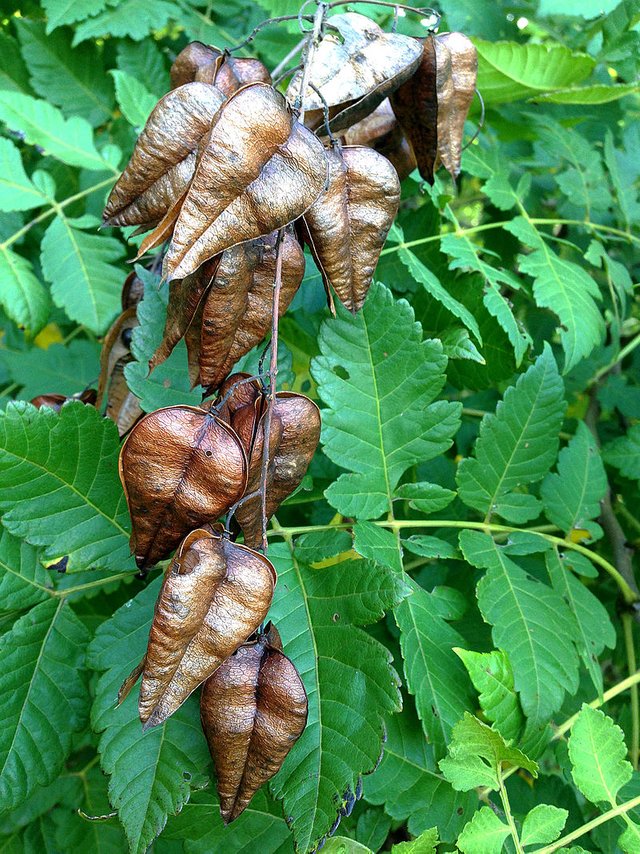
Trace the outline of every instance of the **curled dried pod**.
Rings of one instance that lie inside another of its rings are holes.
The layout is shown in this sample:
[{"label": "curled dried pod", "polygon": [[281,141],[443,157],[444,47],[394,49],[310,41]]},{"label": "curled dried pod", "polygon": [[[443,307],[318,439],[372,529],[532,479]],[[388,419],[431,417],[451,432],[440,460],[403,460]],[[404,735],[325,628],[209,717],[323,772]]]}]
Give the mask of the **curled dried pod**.
[{"label": "curled dried pod", "polygon": [[96,407],[101,408],[106,397],[105,415],[116,423],[120,436],[125,435],[143,414],[138,398],[129,390],[124,373],[124,368],[133,358],[130,348],[132,331],[138,324],[135,306],[125,311],[118,317],[105,336],[102,347],[100,359],[101,370],[98,387]]},{"label": "curled dried pod", "polygon": [[364,146],[336,146],[327,149],[330,173],[328,186],[304,216],[306,236],[326,287],[331,286],[347,309],[355,312],[363,305],[385,240],[398,209],[400,197],[400,183],[395,169],[385,157],[372,149]]},{"label": "curled dried pod", "polygon": [[198,41],[193,41],[186,45],[176,57],[170,69],[170,78],[171,88],[175,89],[187,83],[200,79],[202,74],[215,68],[222,60],[222,54],[218,49]]},{"label": "curled dried pod", "polygon": [[294,665],[283,653],[279,636],[271,625],[266,634],[259,634],[256,640],[240,647],[204,684],[201,699],[201,722],[215,766],[221,814],[225,823],[231,822],[242,813],[257,790],[277,772],[306,725],[308,706],[304,686]]},{"label": "curled dried pod", "polygon": [[172,406],[148,414],[137,423],[123,444],[120,455],[119,469],[132,520],[131,548],[139,568],[150,566],[165,557],[173,550],[188,531],[217,519],[244,494],[247,478],[247,459],[239,439],[231,427],[213,414],[198,407]]},{"label": "curled dried pod", "polygon": [[412,149],[399,124],[394,113],[389,99],[385,99],[374,111],[355,125],[349,128],[344,135],[344,141],[346,145],[363,145],[373,148],[388,159],[395,168],[401,181],[405,178],[416,168],[416,162]]},{"label": "curled dried pod", "polygon": [[459,174],[460,170],[464,126],[476,87],[478,62],[476,49],[472,42],[460,32],[438,34],[434,40],[437,51],[445,50],[449,59],[438,60],[438,75],[443,64],[442,79],[442,87],[438,82],[438,155],[441,162],[454,178]]},{"label": "curled dried pod", "polygon": [[119,702],[123,701],[141,672],[142,678],[139,700],[139,713],[145,729],[160,724],[178,709],[191,693],[221,665],[262,623],[271,604],[276,580],[275,570],[267,558],[243,545],[235,544],[211,529],[196,529],[183,540],[165,577],[155,608],[146,654],[141,664],[125,682],[119,695]]},{"label": "curled dried pod", "polygon": [[130,308],[135,308],[141,301],[144,295],[144,284],[137,274],[134,269],[127,277],[122,287],[121,300],[122,310],[125,311]]},{"label": "curled dried pod", "polygon": [[198,81],[215,85],[228,97],[243,86],[257,82],[271,83],[271,77],[266,67],[256,58],[235,57],[231,54],[195,40],[187,45],[176,58],[171,69],[170,76],[172,89],[189,82]]},{"label": "curled dried pod", "polygon": [[47,393],[39,395],[31,399],[31,404],[37,408],[47,407],[59,412],[63,405],[70,401],[79,401],[87,405],[96,405],[96,389],[87,389],[80,394],[70,396],[54,393]]}]

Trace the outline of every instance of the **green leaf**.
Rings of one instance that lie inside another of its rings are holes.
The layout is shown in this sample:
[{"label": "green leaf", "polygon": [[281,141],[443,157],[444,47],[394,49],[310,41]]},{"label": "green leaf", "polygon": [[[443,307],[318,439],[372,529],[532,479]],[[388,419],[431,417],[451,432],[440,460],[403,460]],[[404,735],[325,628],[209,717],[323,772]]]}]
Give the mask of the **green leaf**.
[{"label": "green leaf", "polygon": [[18,42],[4,31],[0,31],[0,89],[4,90],[30,93],[29,79],[26,66],[20,52]]},{"label": "green leaf", "polygon": [[474,566],[489,570],[477,585],[478,603],[484,619],[493,626],[492,635],[495,646],[506,651],[512,665],[516,689],[519,693],[523,710],[532,725],[545,723],[561,706],[566,692],[573,693],[578,689],[578,658],[574,643],[579,641],[574,618],[562,597],[555,591],[526,573],[495,544],[490,536],[483,533],[466,530],[460,533],[460,544],[467,560]]},{"label": "green leaf", "polygon": [[346,531],[338,529],[308,533],[295,540],[295,550],[297,558],[306,565],[313,565],[317,562],[351,551],[352,547],[352,536]]},{"label": "green leaf", "polygon": [[413,535],[410,537],[402,540],[403,547],[414,554],[424,557],[431,558],[451,559],[461,557],[456,547],[451,543],[438,537],[426,535]]},{"label": "green leaf", "polygon": [[391,850],[392,854],[436,854],[436,847],[439,841],[437,828],[435,827],[427,830],[414,840],[393,845]]},{"label": "green leaf", "polygon": [[364,519],[372,519],[391,509],[394,491],[403,473],[412,465],[430,460],[449,448],[459,420],[460,404],[433,400],[443,388],[446,361],[439,342],[422,340],[422,330],[407,302],[394,300],[387,288],[378,284],[372,286],[363,310],[354,316],[339,305],[337,318],[324,321],[320,330],[319,344],[322,355],[312,360],[312,374],[317,383],[320,396],[328,408],[323,413],[323,450],[332,461],[351,472],[340,476],[325,492],[327,499],[341,513]]},{"label": "green leaf", "polygon": [[32,182],[25,172],[19,151],[11,141],[0,137],[0,211],[11,211],[26,210],[41,206],[46,203],[47,199],[43,194]]},{"label": "green leaf", "polygon": [[504,841],[510,832],[508,828],[493,811],[490,807],[484,806],[474,815],[472,820],[466,825],[457,842],[457,846],[463,854],[501,854]]},{"label": "green leaf", "polygon": [[385,843],[391,831],[392,823],[391,817],[381,808],[370,808],[362,811],[358,818],[356,828],[356,839],[364,844],[369,846],[373,851],[379,851]]},{"label": "green leaf", "polygon": [[96,382],[100,372],[99,358],[100,352],[99,344],[83,339],[75,339],[67,345],[53,344],[45,350],[36,347],[23,351],[0,350],[0,361],[5,365],[12,381],[21,385],[20,397],[30,399],[40,394],[53,392],[69,396],[79,393]]},{"label": "green leaf", "polygon": [[31,262],[0,244],[0,300],[8,316],[28,331],[30,335],[34,335],[43,328],[49,318],[50,308],[50,295],[35,275]]},{"label": "green leaf", "polygon": [[36,99],[26,94],[16,92],[0,91],[0,120],[4,121],[10,129],[23,133],[26,142],[41,147],[44,152],[69,165],[96,171],[115,171],[96,149],[90,124],[82,118],[74,116],[66,120],[59,110],[45,101]]},{"label": "green leaf", "polygon": [[602,451],[605,462],[619,470],[623,476],[634,480],[640,480],[640,424],[636,424],[630,427],[626,435],[617,438],[607,444]]},{"label": "green leaf", "polygon": [[398,677],[391,665],[391,655],[382,645],[359,627],[375,621],[406,594],[405,585],[398,574],[366,561],[355,561],[322,569],[309,569],[294,560],[286,543],[270,547],[269,555],[278,570],[279,579],[270,615],[281,633],[287,654],[292,658],[304,682],[309,700],[309,715],[306,729],[287,757],[282,768],[270,785],[274,796],[283,799],[285,815],[291,818],[296,845],[302,850],[313,848],[330,830],[342,805],[354,796],[360,774],[374,768],[381,749],[383,717],[399,709]]},{"label": "green leaf", "polygon": [[42,601],[48,599],[52,591],[52,585],[46,571],[39,562],[37,551],[34,547],[13,537],[6,529],[0,528],[0,612],[5,612],[25,610]]},{"label": "green leaf", "polygon": [[163,56],[154,40],[146,40],[139,43],[124,41],[119,42],[117,48],[117,60],[118,68],[130,77],[134,78],[157,97],[161,97],[169,87],[169,76]]},{"label": "green leaf", "polygon": [[47,32],[49,33],[58,27],[67,24],[71,24],[85,19],[101,11],[105,7],[107,0],[42,0],[42,5],[47,15]]},{"label": "green leaf", "polygon": [[54,302],[65,310],[68,316],[97,334],[103,333],[120,308],[120,294],[123,277],[121,269],[111,263],[120,259],[124,254],[124,246],[115,238],[83,232],[81,228],[96,227],[98,222],[92,217],[86,216],[76,220],[68,219],[63,216],[57,216],[46,230],[41,246],[41,261],[44,275],[51,283],[51,291]]},{"label": "green leaf", "polygon": [[582,267],[557,255],[531,223],[522,217],[517,217],[504,227],[534,251],[519,257],[520,270],[534,278],[533,290],[535,301],[541,307],[551,309],[558,317],[561,324],[558,330],[565,356],[564,374],[568,372],[583,358],[587,357],[596,346],[602,342],[605,329],[603,318],[597,304],[602,299],[596,283]]},{"label": "green leaf", "polygon": [[78,403],[66,404],[59,414],[48,408],[36,409],[28,403],[9,403],[5,412],[0,414],[0,470],[3,480],[3,489],[0,495],[0,510],[4,512],[3,523],[10,532],[36,545],[45,546],[44,558],[53,561],[69,555],[68,570],[95,569],[125,570],[134,567],[128,546],[129,520],[124,494],[118,476],[119,437],[114,423],[102,418],[94,408]]},{"label": "green leaf", "polygon": [[[78,798],[67,808],[62,807],[55,810],[53,816],[57,826],[56,837],[60,851],[85,851],[94,854],[121,854],[126,848],[126,842],[123,830],[116,817],[106,818],[112,811],[108,798],[107,787],[108,779],[96,765],[83,772],[82,778],[84,798]],[[100,820],[96,820],[93,816],[101,816]]]},{"label": "green leaf", "polygon": [[609,129],[605,135],[604,150],[604,158],[625,223],[628,229],[631,222],[637,222],[640,218],[640,203],[638,199],[637,189],[634,181],[625,180],[624,167],[624,153],[615,148],[613,135]]},{"label": "green leaf", "polygon": [[520,839],[522,846],[530,845],[536,843],[540,844],[551,843],[559,837],[569,815],[567,810],[552,805],[538,804],[528,813],[523,822]]},{"label": "green leaf", "polygon": [[402,572],[402,559],[399,540],[392,531],[386,530],[369,522],[357,522],[353,529],[354,537],[353,547],[358,554],[375,561],[398,572]]},{"label": "green leaf", "polygon": [[120,0],[116,6],[113,5],[91,18],[82,22],[76,29],[73,44],[76,45],[85,40],[99,38],[106,36],[123,37],[128,36],[137,41],[144,38],[153,30],[162,29],[170,19],[180,19],[180,12],[174,4],[165,0]]},{"label": "green leaf", "polygon": [[154,606],[162,578],[158,577],[134,598],[123,606],[99,628],[89,650],[88,663],[96,670],[102,672],[97,687],[91,718],[94,730],[100,733],[99,749],[102,769],[109,775],[109,800],[115,809],[124,828],[131,852],[143,854],[164,826],[168,815],[177,813],[189,799],[191,786],[202,787],[202,775],[209,763],[208,750],[201,729],[196,698],[191,698],[165,724],[143,733],[138,714],[136,689],[120,706],[116,707],[117,692],[122,682],[145,653]]},{"label": "green leaf", "polygon": [[588,77],[596,62],[586,54],[573,52],[566,46],[559,44],[542,44],[531,42],[524,44],[513,42],[491,42],[474,39],[478,54],[478,86],[487,104],[506,103],[541,92],[570,87]]},{"label": "green leaf", "polygon": [[16,25],[23,56],[27,64],[33,89],[41,97],[59,107],[65,115],[82,117],[95,127],[101,125],[110,118],[113,105],[113,87],[105,75],[102,60],[96,45],[84,45],[76,49],[72,49],[70,35],[62,31],[51,34],[50,30],[45,31],[43,23],[17,17]]},{"label": "green leaf", "polygon": [[539,15],[565,15],[579,17],[589,20],[600,16],[611,11],[618,5],[619,0],[585,0],[579,4],[575,4],[575,0],[541,0],[539,10]]},{"label": "green leaf", "polygon": [[144,411],[149,412],[166,406],[184,404],[200,405],[202,395],[191,388],[187,368],[187,351],[183,340],[178,344],[168,359],[150,374],[148,366],[150,360],[163,338],[168,299],[168,288],[160,285],[160,278],[136,264],[136,273],[144,283],[144,296],[137,309],[139,324],[132,332],[131,351],[136,360],[125,365],[125,378],[130,389],[140,400],[140,404]]},{"label": "green leaf", "polygon": [[538,481],[546,474],[557,453],[559,433],[565,408],[562,382],[550,349],[546,344],[544,351],[527,371],[519,377],[515,386],[507,390],[495,413],[484,417],[474,449],[474,456],[463,460],[458,467],[457,478],[460,498],[468,505],[487,515],[487,519],[495,513],[512,522],[523,523],[539,515],[539,501],[531,494],[515,491],[524,486]]},{"label": "green leaf", "polygon": [[409,499],[409,506],[426,514],[434,513],[446,507],[452,502],[456,495],[454,491],[433,483],[426,482],[407,483],[398,487],[395,492],[396,498]]},{"label": "green leaf", "polygon": [[492,789],[498,789],[503,763],[507,763],[526,769],[533,777],[537,777],[538,765],[515,747],[510,747],[499,733],[466,712],[463,719],[456,724],[448,752],[448,756],[439,761],[439,765],[445,777],[459,791],[469,791],[479,786],[486,786]]},{"label": "green leaf", "polygon": [[441,249],[453,259],[449,265],[451,270],[459,269],[479,273],[485,284],[483,303],[490,315],[495,318],[508,337],[513,348],[517,365],[521,362],[531,343],[529,335],[522,329],[514,315],[509,300],[500,292],[503,284],[515,290],[520,289],[520,282],[513,274],[505,270],[495,268],[481,258],[481,250],[462,232],[454,234],[447,234],[441,240]]},{"label": "green leaf", "polygon": [[561,104],[588,105],[597,105],[611,102],[631,94],[637,94],[640,90],[636,83],[610,85],[598,84],[581,87],[572,87],[536,96],[533,100]]},{"label": "green leaf", "polygon": [[478,693],[480,706],[485,716],[507,741],[517,741],[523,727],[524,719],[519,700],[515,691],[513,671],[507,655],[501,649],[486,653],[481,653],[457,648],[453,649],[463,662]]},{"label": "green leaf", "polygon": [[384,805],[385,811],[397,822],[407,822],[409,833],[417,835],[436,824],[442,842],[454,842],[461,828],[471,816],[477,805],[477,796],[473,793],[463,793],[455,791],[439,772],[433,758],[433,751],[424,738],[420,725],[411,703],[406,703],[401,713],[390,718],[387,722],[387,736],[381,763],[373,774],[364,778],[364,797],[369,803]]},{"label": "green leaf", "polygon": [[404,671],[409,691],[415,696],[417,710],[426,735],[433,747],[437,759],[444,755],[454,726],[468,709],[473,709],[473,704],[468,677],[462,664],[451,648],[462,645],[464,639],[443,619],[432,595],[412,581],[413,594],[395,609],[396,621],[400,630],[400,640],[404,662]]},{"label": "green leaf", "polygon": [[12,629],[0,638],[0,654],[3,666],[0,676],[0,699],[3,711],[3,725],[0,729],[0,810],[11,809],[31,795],[37,786],[48,785],[57,777],[71,748],[73,733],[79,731],[86,721],[89,699],[84,670],[85,646],[88,640],[87,631],[64,600],[50,599],[37,605],[15,623]]},{"label": "green leaf", "polygon": [[593,540],[602,536],[602,529],[594,520],[601,514],[600,501],[604,497],[607,487],[606,475],[595,439],[586,424],[579,421],[576,432],[566,447],[561,450],[558,460],[557,473],[548,473],[541,485],[541,496],[545,513],[550,521],[567,534],[574,530],[585,530]]},{"label": "green leaf", "polygon": [[586,798],[595,804],[606,802],[614,806],[618,792],[632,778],[633,768],[626,758],[627,751],[622,730],[607,716],[601,711],[584,704],[572,728],[568,744],[569,756],[572,766],[572,774],[575,784]]},{"label": "green leaf", "polygon": [[323,850],[328,854],[373,854],[370,848],[365,846],[353,839],[346,837],[336,836],[328,839],[323,846]]},{"label": "green leaf", "polygon": [[156,97],[150,93],[140,81],[123,71],[119,70],[111,70],[115,85],[117,102],[125,118],[134,128],[139,129],[144,126],[151,111],[156,103]]},{"label": "green leaf", "polygon": [[603,689],[602,671],[597,658],[603,651],[605,646],[613,649],[616,644],[616,633],[606,609],[592,591],[575,576],[568,565],[570,561],[566,556],[561,557],[556,546],[544,555],[552,586],[563,599],[573,614],[577,626],[579,641],[577,645],[578,652],[590,676],[596,690],[601,694]]}]

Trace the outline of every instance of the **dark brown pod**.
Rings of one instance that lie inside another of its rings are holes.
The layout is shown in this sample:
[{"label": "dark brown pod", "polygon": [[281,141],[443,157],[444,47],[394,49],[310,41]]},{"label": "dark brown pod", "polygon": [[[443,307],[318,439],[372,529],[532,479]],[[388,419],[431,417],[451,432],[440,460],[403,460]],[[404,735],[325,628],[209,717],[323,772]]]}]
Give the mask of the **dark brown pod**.
[{"label": "dark brown pod", "polygon": [[39,395],[31,399],[31,404],[37,408],[44,407],[59,411],[65,403],[76,400],[88,405],[96,405],[96,389],[87,389],[78,395],[68,396],[55,393],[47,393]]},{"label": "dark brown pod", "polygon": [[106,396],[105,415],[116,423],[120,436],[125,435],[143,414],[138,398],[129,390],[124,373],[125,366],[133,359],[130,348],[132,330],[139,325],[135,307],[130,307],[118,317],[105,336],[102,347],[100,360],[101,370],[97,394],[97,407],[101,408]]},{"label": "dark brown pod", "polygon": [[135,308],[141,301],[144,295],[144,283],[133,270],[126,278],[122,288],[121,299],[122,310],[125,311],[130,308]]},{"label": "dark brown pod", "polygon": [[204,684],[201,699],[201,722],[215,766],[221,814],[226,824],[237,818],[247,806],[258,789],[276,774],[306,725],[308,705],[304,686],[293,663],[282,653],[279,637],[272,629],[268,635],[259,635],[255,641],[241,646]]},{"label": "dark brown pod", "polygon": [[173,406],[150,413],[137,423],[122,446],[120,454],[119,469],[132,520],[131,548],[139,567],[151,566],[168,555],[178,544],[188,531],[217,519],[244,494],[247,477],[247,461],[241,443],[233,430],[221,420],[203,409],[187,406]]},{"label": "dark brown pod", "polygon": [[[477,50],[471,41],[461,33],[453,32],[438,35],[434,39],[438,56],[438,158],[454,178],[459,174],[465,121],[475,92],[477,75]],[[439,52],[447,54],[440,58]]]},{"label": "dark brown pod", "polygon": [[362,307],[371,283],[382,247],[398,209],[400,197],[400,185],[397,173],[389,161],[381,154],[365,146],[336,146],[327,150],[330,172],[328,187],[305,214],[304,219],[309,244],[326,286],[331,285],[344,305],[354,313]]},{"label": "dark brown pod", "polygon": [[271,84],[271,76],[265,66],[258,59],[237,57],[227,53],[221,53],[219,61],[198,69],[195,79],[215,85],[228,97],[246,85],[259,82]]},{"label": "dark brown pod", "polygon": [[365,145],[374,149],[387,158],[395,168],[400,180],[404,180],[416,167],[416,162],[412,149],[396,119],[389,99],[385,99],[375,111],[347,130],[344,136],[345,145]]},{"label": "dark brown pod", "polygon": [[193,41],[185,46],[183,50],[178,54],[171,67],[170,74],[171,89],[175,89],[187,83],[200,79],[202,73],[211,69],[222,61],[222,53],[217,49],[198,41]]},{"label": "dark brown pod", "polygon": [[275,570],[266,557],[242,545],[233,543],[219,534],[206,529],[197,529],[189,534],[181,544],[165,577],[156,605],[145,659],[125,682],[119,696],[119,703],[124,699],[141,671],[142,677],[139,700],[139,713],[145,729],[160,724],[176,711],[193,691],[206,679],[255,631],[266,616],[271,603],[276,580]]}]

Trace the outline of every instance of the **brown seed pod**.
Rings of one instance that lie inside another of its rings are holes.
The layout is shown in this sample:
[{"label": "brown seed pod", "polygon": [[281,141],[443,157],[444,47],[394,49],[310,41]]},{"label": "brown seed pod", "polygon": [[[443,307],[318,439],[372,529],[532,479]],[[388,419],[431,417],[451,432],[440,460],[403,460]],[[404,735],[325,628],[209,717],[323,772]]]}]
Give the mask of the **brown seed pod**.
[{"label": "brown seed pod", "polygon": [[138,139],[129,163],[111,191],[103,216],[104,225],[155,225],[164,217],[173,204],[185,191],[193,175],[199,143],[209,130],[213,119],[225,100],[225,96],[214,87],[200,82],[192,82],[171,91],[161,99],[153,110]]},{"label": "brown seed pod", "polygon": [[170,69],[170,77],[171,89],[175,89],[187,83],[201,79],[201,75],[220,63],[222,59],[222,53],[217,49],[198,41],[194,41],[186,45],[177,56]]},{"label": "brown seed pod", "polygon": [[235,432],[223,421],[203,409],[187,406],[171,406],[148,414],[137,423],[122,446],[119,467],[132,521],[131,548],[139,567],[151,566],[175,548],[187,531],[217,519],[244,494],[247,477],[247,463],[245,453]]},{"label": "brown seed pod", "polygon": [[344,136],[345,145],[363,145],[373,148],[388,159],[395,168],[401,181],[405,179],[416,167],[416,161],[413,152],[396,119],[389,99],[385,99],[374,111],[359,122],[347,130]]},{"label": "brown seed pod", "polygon": [[135,305],[126,310],[118,317],[105,336],[102,347],[100,360],[101,370],[97,394],[96,406],[100,409],[106,396],[107,401],[105,415],[116,423],[120,436],[125,435],[143,414],[138,398],[129,390],[124,373],[125,365],[134,359],[130,352],[131,332],[138,324]]},{"label": "brown seed pod", "polygon": [[[338,29],[338,35],[330,29],[314,53],[308,78],[322,96],[310,88],[304,94],[304,103],[310,127],[320,127],[323,122],[323,98],[329,108],[330,126],[334,132],[354,124],[371,112],[398,86],[411,76],[419,63],[423,45],[417,40],[398,34],[384,32],[375,22],[365,16],[354,13],[333,15],[329,20],[332,27]],[[303,75],[302,70],[293,76],[286,93],[289,101],[293,103],[300,97]]]},{"label": "brown seed pod", "polygon": [[[464,126],[476,87],[478,61],[476,48],[468,38],[459,32],[439,34],[434,39],[437,51],[441,48],[447,51],[450,61],[450,72],[446,59],[438,60],[438,74],[444,77],[442,87],[438,82],[438,149],[439,159],[454,178],[459,174]],[[443,71],[439,70],[442,63]]]},{"label": "brown seed pod", "polygon": [[324,186],[327,172],[327,159],[321,142],[296,120],[282,95],[266,84],[258,83],[243,87],[225,103],[203,146],[193,179],[176,223],[171,244],[165,259],[164,273],[167,279],[183,278],[195,270],[206,260],[241,242],[268,234],[300,217],[315,200]]},{"label": "brown seed pod", "polygon": [[56,393],[47,393],[39,395],[31,399],[30,403],[38,409],[43,407],[50,408],[57,412],[61,410],[62,406],[68,402],[76,400],[91,406],[96,405],[96,389],[87,389],[78,395],[68,396]]},{"label": "brown seed pod", "polygon": [[188,82],[198,81],[215,85],[228,97],[243,86],[257,82],[271,83],[271,77],[265,66],[258,59],[235,57],[214,47],[195,41],[187,45],[178,55],[171,68],[171,87],[175,88]]},{"label": "brown seed pod", "polygon": [[193,691],[206,679],[255,631],[266,616],[270,606],[276,581],[276,572],[266,557],[207,529],[196,529],[183,540],[165,577],[156,605],[146,653],[142,663],[125,682],[119,694],[119,702],[123,701],[141,671],[142,679],[139,700],[139,713],[145,729],[160,724],[176,711]]},{"label": "brown seed pod", "polygon": [[303,217],[310,247],[326,286],[331,285],[345,306],[354,313],[362,306],[371,283],[382,247],[398,209],[400,194],[400,186],[397,172],[386,158],[372,149],[362,146],[336,146],[327,150],[330,167],[329,185]]},{"label": "brown seed pod", "polygon": [[433,184],[435,163],[438,150],[438,101],[437,78],[436,43],[432,35],[423,40],[424,48],[421,61],[413,76],[395,91],[390,97],[391,105],[401,127],[406,135],[413,150],[420,174],[428,183]]},{"label": "brown seed pod", "polygon": [[222,819],[226,824],[237,818],[244,810],[257,790],[277,772],[306,725],[308,706],[304,686],[293,663],[284,655],[277,632],[271,628],[267,635],[259,635],[257,639],[240,647],[204,684],[201,699],[201,722],[215,766]]}]

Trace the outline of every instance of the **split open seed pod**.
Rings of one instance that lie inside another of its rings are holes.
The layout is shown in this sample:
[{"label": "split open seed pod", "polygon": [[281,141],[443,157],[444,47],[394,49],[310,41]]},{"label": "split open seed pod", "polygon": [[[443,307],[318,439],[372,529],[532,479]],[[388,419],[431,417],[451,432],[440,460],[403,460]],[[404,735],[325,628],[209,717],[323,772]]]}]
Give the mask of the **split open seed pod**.
[{"label": "split open seed pod", "polygon": [[240,647],[204,684],[201,700],[201,722],[215,766],[221,814],[225,823],[231,822],[242,813],[257,790],[278,771],[287,755],[303,731],[307,720],[307,696],[302,682],[293,663],[283,654],[279,636],[271,625],[266,634],[259,635],[257,639]]},{"label": "split open seed pod", "polygon": [[187,45],[176,58],[170,72],[172,89],[191,81],[199,81],[215,85],[228,97],[243,86],[256,82],[271,83],[271,77],[267,69],[258,59],[252,58],[235,57],[214,47],[195,41]]},{"label": "split open seed pod", "polygon": [[119,694],[119,702],[123,701],[142,672],[139,702],[139,713],[145,729],[160,724],[176,711],[194,690],[218,668],[263,623],[271,603],[277,576],[273,566],[266,557],[242,545],[236,544],[209,529],[197,529],[189,534],[181,544],[165,577],[156,605],[146,654],[140,665],[126,680]]},{"label": "split open seed pod", "polygon": [[106,398],[105,415],[116,423],[120,437],[125,435],[143,414],[138,398],[129,390],[124,373],[124,368],[133,358],[130,348],[132,331],[138,324],[136,309],[133,305],[124,311],[116,320],[107,333],[103,342],[100,359],[101,370],[97,394],[96,407],[101,408]]},{"label": "split open seed pod", "polygon": [[243,447],[232,428],[210,412],[192,406],[171,406],[148,414],[137,423],[123,444],[120,455],[119,469],[132,521],[131,548],[139,567],[151,566],[168,555],[189,531],[216,520],[244,494],[247,480],[247,461]]},{"label": "split open seed pod", "polygon": [[394,113],[389,99],[385,99],[373,112],[347,130],[344,135],[344,141],[346,145],[363,145],[373,148],[388,159],[394,167],[401,182],[416,168],[416,162],[412,149],[399,124]]},{"label": "split open seed pod", "polygon": [[[471,41],[461,33],[452,32],[438,35],[434,39],[437,51],[443,47],[450,59],[450,81],[443,81],[443,85],[438,87],[438,155],[441,162],[454,178],[459,174],[465,122],[475,93],[478,67],[477,50]],[[443,60],[444,69],[443,74],[447,74],[447,62]],[[440,75],[440,59],[438,59],[438,71]]]}]

